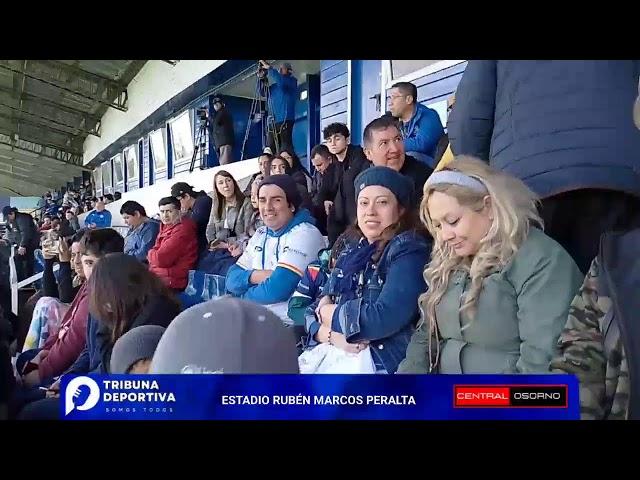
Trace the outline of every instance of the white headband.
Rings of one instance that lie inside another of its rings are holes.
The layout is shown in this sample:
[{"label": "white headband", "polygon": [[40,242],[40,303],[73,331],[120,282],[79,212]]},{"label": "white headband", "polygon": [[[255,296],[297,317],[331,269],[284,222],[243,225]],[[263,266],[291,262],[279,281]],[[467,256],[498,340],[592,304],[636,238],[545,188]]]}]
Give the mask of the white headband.
[{"label": "white headband", "polygon": [[466,187],[479,193],[488,193],[488,190],[482,182],[476,178],[467,175],[461,172],[452,170],[440,170],[442,171],[435,172],[428,178],[424,185],[425,189],[428,187],[439,184],[452,184]]}]

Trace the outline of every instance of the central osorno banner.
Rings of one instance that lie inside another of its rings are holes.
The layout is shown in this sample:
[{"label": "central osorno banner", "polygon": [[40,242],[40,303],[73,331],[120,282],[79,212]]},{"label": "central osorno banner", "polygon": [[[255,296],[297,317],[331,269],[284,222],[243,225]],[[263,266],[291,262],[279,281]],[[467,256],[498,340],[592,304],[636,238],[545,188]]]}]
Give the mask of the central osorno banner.
[{"label": "central osorno banner", "polygon": [[61,383],[60,406],[61,417],[70,420],[328,420],[342,419],[373,420],[475,420],[479,419],[530,420],[570,420],[579,418],[578,382],[574,376],[564,375],[233,375],[183,374],[179,375],[118,375],[64,376]]}]

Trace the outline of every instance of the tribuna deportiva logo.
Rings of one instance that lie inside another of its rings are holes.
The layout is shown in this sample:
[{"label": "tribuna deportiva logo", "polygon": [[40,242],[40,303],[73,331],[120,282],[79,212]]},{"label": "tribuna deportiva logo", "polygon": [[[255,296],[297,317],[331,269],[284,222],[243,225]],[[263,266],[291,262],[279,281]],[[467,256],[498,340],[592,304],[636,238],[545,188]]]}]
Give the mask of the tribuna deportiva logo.
[{"label": "tribuna deportiva logo", "polygon": [[154,380],[113,380],[109,379],[101,380],[101,386],[92,378],[85,376],[74,377],[67,385],[65,392],[65,417],[73,411],[87,411],[97,407],[100,402],[106,413],[129,413],[133,412],[164,413],[173,413],[172,405],[177,401],[173,392],[161,392],[158,382]]}]

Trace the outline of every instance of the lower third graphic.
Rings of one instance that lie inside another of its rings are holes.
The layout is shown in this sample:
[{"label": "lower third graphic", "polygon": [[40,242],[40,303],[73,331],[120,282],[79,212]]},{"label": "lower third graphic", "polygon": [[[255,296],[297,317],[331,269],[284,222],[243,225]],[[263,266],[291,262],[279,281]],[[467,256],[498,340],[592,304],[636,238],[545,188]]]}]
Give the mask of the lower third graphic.
[{"label": "lower third graphic", "polygon": [[568,408],[568,385],[454,385],[454,408],[461,408],[507,408],[511,407],[530,408]]}]

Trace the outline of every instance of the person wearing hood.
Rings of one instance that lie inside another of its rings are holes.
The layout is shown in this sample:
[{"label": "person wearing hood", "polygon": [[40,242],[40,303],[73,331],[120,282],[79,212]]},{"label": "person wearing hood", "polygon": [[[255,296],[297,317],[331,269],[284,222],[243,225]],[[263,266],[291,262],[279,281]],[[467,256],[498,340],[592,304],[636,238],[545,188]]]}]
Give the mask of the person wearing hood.
[{"label": "person wearing hood", "polygon": [[309,264],[317,259],[318,252],[326,247],[325,239],[314,225],[314,221],[307,209],[300,209],[301,198],[295,182],[289,175],[273,175],[264,179],[260,185],[258,193],[258,199],[260,214],[265,225],[259,228],[249,242],[242,255],[228,271],[226,282],[227,289],[232,295],[263,304],[274,304],[288,301]]},{"label": "person wearing hood", "polygon": [[431,168],[435,167],[434,159],[438,143],[445,133],[440,117],[436,111],[417,102],[417,89],[415,85],[409,82],[400,82],[393,85],[390,91],[388,106],[392,116],[400,120],[400,128],[404,141],[407,154],[426,164]]},{"label": "person wearing hood", "polygon": [[149,374],[295,374],[299,373],[296,342],[292,329],[285,327],[276,315],[261,305],[233,298],[216,299],[191,307],[180,314],[167,328],[157,346],[149,370]]}]

